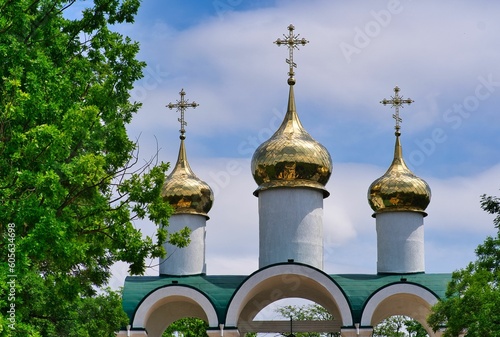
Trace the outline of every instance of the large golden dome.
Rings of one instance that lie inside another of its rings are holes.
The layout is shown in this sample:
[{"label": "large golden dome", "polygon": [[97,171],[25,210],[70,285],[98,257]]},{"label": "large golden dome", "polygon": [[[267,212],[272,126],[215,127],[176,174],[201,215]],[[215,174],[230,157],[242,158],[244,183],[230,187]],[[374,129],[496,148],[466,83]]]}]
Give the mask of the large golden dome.
[{"label": "large golden dome", "polygon": [[424,213],[426,216],[425,210],[430,202],[431,194],[430,188],[426,182],[412,173],[406,165],[402,156],[402,149],[399,138],[399,133],[396,131],[396,141],[394,157],[392,164],[383,176],[374,181],[370,186],[368,192],[368,198],[370,206],[376,213],[392,211],[412,211]]},{"label": "large golden dome", "polygon": [[169,202],[174,208],[174,214],[197,214],[205,216],[208,220],[208,213],[212,206],[214,197],[213,192],[208,184],[198,178],[191,169],[187,160],[184,142],[184,137],[181,136],[181,141],[177,163],[171,173],[166,179],[162,189],[162,196],[164,200]]},{"label": "large golden dome", "polygon": [[254,179],[259,186],[253,194],[257,196],[260,191],[275,187],[308,187],[322,190],[325,198],[330,194],[324,187],[328,181],[332,171],[332,159],[326,148],[315,140],[306,132],[301,123],[296,112],[293,86],[291,82],[287,112],[281,125],[271,138],[258,147],[253,156],[251,164],[251,168]]}]

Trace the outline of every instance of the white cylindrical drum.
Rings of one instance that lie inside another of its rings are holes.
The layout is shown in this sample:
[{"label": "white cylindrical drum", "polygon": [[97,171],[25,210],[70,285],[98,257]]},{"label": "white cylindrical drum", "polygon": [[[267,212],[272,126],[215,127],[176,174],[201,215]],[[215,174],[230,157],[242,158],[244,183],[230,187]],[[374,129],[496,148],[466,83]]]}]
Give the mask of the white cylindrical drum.
[{"label": "white cylindrical drum", "polygon": [[190,243],[187,247],[181,248],[172,245],[168,243],[164,243],[164,247],[167,253],[165,258],[160,259],[160,274],[167,275],[193,275],[206,273],[205,252],[206,217],[202,215],[190,214],[175,214],[170,217],[168,231],[175,232],[185,227],[191,228]]},{"label": "white cylindrical drum", "polygon": [[295,187],[293,188],[274,188],[260,191],[258,196],[259,200],[259,268],[278,263],[286,262],[291,259],[298,262],[310,265],[319,269],[323,269],[323,191],[310,188]]},{"label": "white cylindrical drum", "polygon": [[377,273],[414,273],[425,272],[424,253],[424,233],[423,214],[418,212],[412,212],[399,211],[393,212],[376,213],[376,220],[377,242]]}]

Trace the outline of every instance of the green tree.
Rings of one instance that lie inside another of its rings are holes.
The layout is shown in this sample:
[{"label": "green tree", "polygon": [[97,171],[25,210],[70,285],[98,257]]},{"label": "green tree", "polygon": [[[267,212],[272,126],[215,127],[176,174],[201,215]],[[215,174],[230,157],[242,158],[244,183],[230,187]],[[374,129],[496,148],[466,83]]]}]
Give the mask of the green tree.
[{"label": "green tree", "polygon": [[427,337],[428,335],[427,331],[424,328],[419,322],[410,318],[407,318],[406,322],[405,320],[406,329],[409,333],[409,336],[414,337]]},{"label": "green tree", "polygon": [[431,327],[436,331],[442,327],[447,327],[444,336],[453,337],[465,332],[467,337],[492,336],[500,336],[500,290],[499,286],[500,278],[500,198],[483,195],[481,199],[481,208],[485,211],[496,216],[494,220],[494,225],[497,229],[496,237],[488,236],[483,243],[476,248],[476,261],[471,262],[463,269],[456,271],[452,274],[452,279],[448,285],[445,298],[441,299],[432,309],[432,313],[428,320]]},{"label": "green tree", "polygon": [[428,336],[427,332],[420,323],[413,319],[406,316],[396,315],[385,319],[374,327],[373,336],[376,337],[424,337]]},{"label": "green tree", "polygon": [[[166,329],[162,335],[162,337],[206,337],[208,336],[206,332],[209,326],[206,322],[200,319],[192,317],[187,317],[178,320],[174,322]],[[255,337],[257,333],[247,333],[244,337]]]},{"label": "green tree", "polygon": [[[420,323],[406,316],[393,316],[384,320],[376,326],[374,327],[373,336],[376,337],[426,337],[428,334]],[[316,304],[307,304],[309,305],[297,306],[289,305],[277,308],[275,311],[283,317],[290,318],[294,320],[332,320],[333,316],[324,308]],[[340,336],[340,333],[314,333],[294,333],[295,336],[300,337],[321,337]],[[287,333],[282,333],[283,336],[288,336],[289,332]]]},{"label": "green tree", "polygon": [[60,323],[56,334],[70,337],[89,336],[113,336],[119,326],[126,326],[128,323],[128,318],[121,307],[121,293],[105,289],[102,293],[96,296],[86,297],[66,304],[66,320]]},{"label": "green tree", "polygon": [[[122,24],[132,23],[141,0],[95,0],[79,5],[88,5],[78,16],[73,9],[76,0],[0,0],[0,232],[0,252],[2,259],[0,265],[0,334],[7,336],[113,336],[110,331],[119,329],[124,320],[113,309],[119,298],[117,293],[107,292],[97,295],[99,289],[106,286],[111,274],[111,266],[119,260],[128,263],[131,275],[145,272],[145,259],[159,257],[165,253],[161,245],[166,240],[181,246],[187,243],[186,231],[169,234],[166,229],[171,209],[161,198],[160,193],[167,165],[153,160],[138,168],[137,145],[127,137],[126,126],[140,107],[139,103],[129,101],[129,91],[137,79],[141,78],[144,63],[137,60],[138,44],[112,30]],[[133,222],[144,218],[157,225],[155,236],[145,237]],[[8,324],[12,316],[5,312],[15,305],[15,331]],[[96,309],[107,311],[115,320],[97,316]]]},{"label": "green tree", "polygon": [[204,337],[208,336],[206,332],[208,328],[208,324],[204,321],[200,319],[190,317],[186,317],[178,320],[172,323],[165,331],[162,335],[162,337]]},{"label": "green tree", "polygon": [[[317,304],[308,304],[306,305],[296,306],[292,305],[288,305],[281,307],[276,308],[275,311],[281,315],[282,317],[287,318],[294,320],[332,320],[333,316],[324,308]],[[292,333],[297,337],[308,337],[337,336],[341,335],[338,333],[319,333],[315,332],[303,333],[296,333]],[[282,335],[287,337],[291,332],[283,332]]]},{"label": "green tree", "polygon": [[374,327],[373,337],[407,337],[404,330],[405,320],[405,316],[391,316],[380,323]]}]

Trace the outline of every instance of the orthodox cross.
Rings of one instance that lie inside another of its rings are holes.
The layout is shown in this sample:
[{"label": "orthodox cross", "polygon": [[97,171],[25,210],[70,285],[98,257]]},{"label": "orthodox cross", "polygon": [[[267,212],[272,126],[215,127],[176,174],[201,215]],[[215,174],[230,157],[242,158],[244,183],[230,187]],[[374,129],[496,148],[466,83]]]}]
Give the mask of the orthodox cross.
[{"label": "orthodox cross", "polygon": [[384,98],[381,102],[384,106],[388,104],[395,108],[395,112],[393,115],[394,120],[395,118],[396,123],[395,128],[398,135],[400,134],[400,124],[402,121],[399,114],[399,107],[403,108],[403,104],[407,104],[409,105],[414,102],[414,101],[409,98],[407,99],[403,99],[403,97],[399,95],[400,88],[397,85],[394,89],[395,95],[390,97],[392,98],[389,100]]},{"label": "orthodox cross", "polygon": [[193,101],[194,102],[189,102],[188,100],[184,98],[185,94],[184,90],[182,88],[179,93],[181,97],[180,100],[177,100],[177,103],[170,103],[166,106],[170,109],[176,108],[180,113],[182,117],[178,118],[179,123],[180,121],[181,127],[180,131],[181,135],[180,138],[185,140],[185,128],[183,127],[187,126],[187,123],[184,118],[184,113],[186,109],[190,107],[195,108],[200,105],[199,104]]},{"label": "orthodox cross", "polygon": [[289,52],[289,58],[285,60],[289,65],[289,71],[288,75],[289,75],[288,83],[291,85],[295,84],[294,73],[293,68],[297,67],[296,63],[294,63],[293,58],[293,53],[294,49],[299,49],[298,44],[303,46],[309,42],[303,38],[299,39],[299,34],[295,35],[293,32],[295,28],[291,23],[288,27],[289,33],[287,37],[284,33],[283,35],[285,39],[278,38],[275,42],[279,47],[283,44],[288,46]]}]

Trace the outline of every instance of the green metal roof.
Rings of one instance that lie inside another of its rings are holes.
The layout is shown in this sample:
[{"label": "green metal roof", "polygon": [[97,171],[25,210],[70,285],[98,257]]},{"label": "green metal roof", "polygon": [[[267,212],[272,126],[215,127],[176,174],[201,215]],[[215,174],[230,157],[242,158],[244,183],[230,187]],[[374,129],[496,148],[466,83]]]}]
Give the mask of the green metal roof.
[{"label": "green metal roof", "polygon": [[[444,298],[448,282],[451,280],[451,274],[428,274],[420,273],[418,274],[386,275],[360,274],[351,274],[329,275],[339,286],[344,292],[351,306],[354,322],[360,322],[362,311],[365,304],[376,291],[392,284],[404,282],[421,286],[427,289],[439,298]],[[401,281],[405,279],[407,281]]]},{"label": "green metal roof", "polygon": [[[237,289],[249,276],[245,275],[194,275],[192,276],[131,276],[126,278],[123,293],[123,307],[132,322],[136,310],[144,298],[153,291],[160,288],[173,285],[187,286],[196,289],[205,294],[213,304],[220,322],[224,322],[227,308],[230,300]],[[332,280],[336,282],[345,294],[351,306],[354,321],[359,321],[364,306],[374,292],[392,284],[404,282],[421,286],[433,293],[439,298],[443,298],[448,284],[451,279],[451,274],[421,274],[384,275],[362,274],[340,274],[328,275]]]},{"label": "green metal roof", "polygon": [[[155,290],[166,286],[177,285],[181,285],[191,287],[204,293],[213,304],[220,321],[224,321],[227,306],[233,294],[237,288],[248,276],[226,275],[206,276],[208,275],[195,275],[191,276],[130,276],[126,278],[123,293],[123,308],[132,321],[136,309],[147,295]],[[177,280],[177,284],[173,283]]]}]

